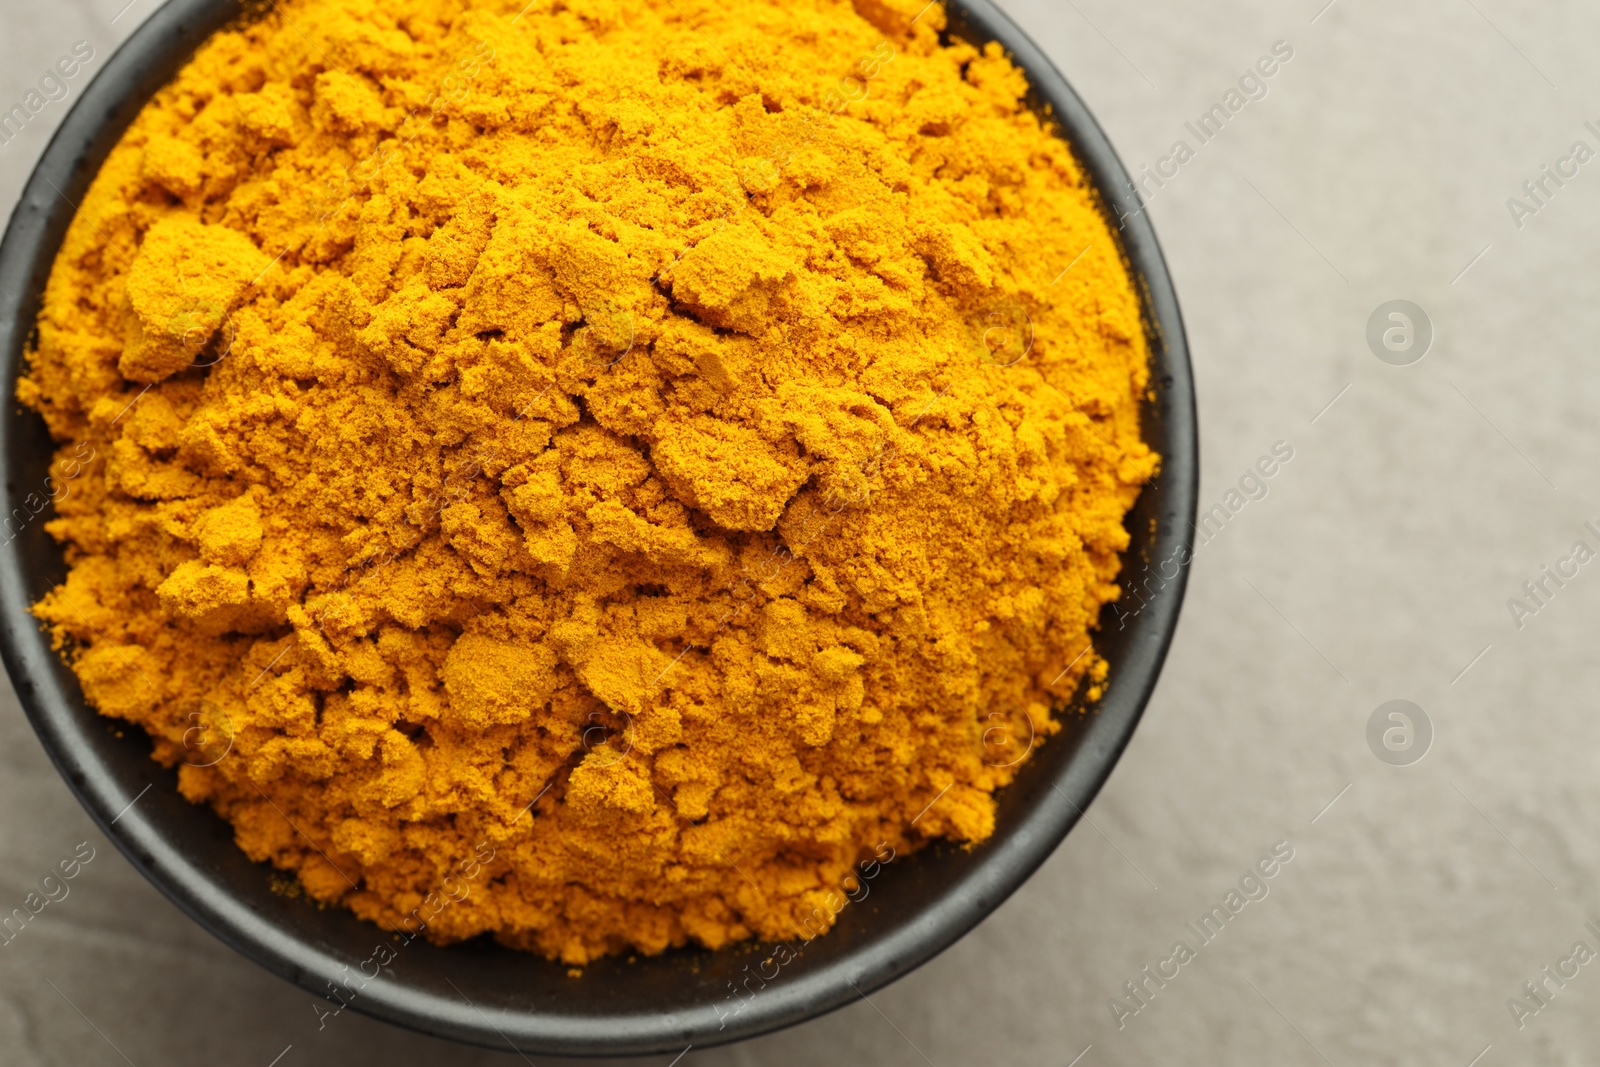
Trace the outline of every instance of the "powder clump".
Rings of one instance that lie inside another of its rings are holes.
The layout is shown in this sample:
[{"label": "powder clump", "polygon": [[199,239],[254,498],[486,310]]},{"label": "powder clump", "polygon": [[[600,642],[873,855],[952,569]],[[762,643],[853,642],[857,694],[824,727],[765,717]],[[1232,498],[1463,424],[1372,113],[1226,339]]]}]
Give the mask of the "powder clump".
[{"label": "powder clump", "polygon": [[[48,529],[64,544],[71,574],[37,606],[98,710],[143,726],[187,795],[228,817],[245,852],[293,873],[311,897],[444,942],[483,934],[578,965],[609,952],[808,936],[830,926],[856,861],[940,837],[978,843],[994,830],[995,798],[1080,684],[1097,697],[1107,670],[1089,642],[1101,606],[1116,598],[1124,515],[1158,464],[1138,433],[1148,356],[1137,295],[1082,169],[1025,104],[1026,80],[998,49],[939,43],[943,11],[899,0],[473,1],[284,0],[261,20],[216,34],[136,118],[93,182],[52,270],[22,398],[63,443],[53,472],[71,485]],[[440,885],[471,863],[471,892],[435,908]]]}]

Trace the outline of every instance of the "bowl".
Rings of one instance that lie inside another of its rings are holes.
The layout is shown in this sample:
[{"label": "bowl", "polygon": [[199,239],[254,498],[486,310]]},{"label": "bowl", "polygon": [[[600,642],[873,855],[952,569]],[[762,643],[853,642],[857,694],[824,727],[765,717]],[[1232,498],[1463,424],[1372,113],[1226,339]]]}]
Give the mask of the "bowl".
[{"label": "bowl", "polygon": [[[1053,118],[1092,179],[1140,290],[1152,357],[1151,389],[1142,414],[1145,437],[1163,456],[1163,469],[1127,516],[1126,582],[1140,593],[1104,610],[1096,643],[1111,669],[1103,698],[1038,749],[999,799],[995,835],[972,849],[937,843],[879,868],[866,901],[843,909],[833,930],[778,967],[772,945],[746,944],[715,952],[684,948],[653,957],[601,959],[573,979],[565,966],[480,939],[448,947],[410,942],[348,1004],[374,1017],[443,1038],[529,1053],[592,1055],[669,1053],[752,1037],[834,1010],[903,976],[962,937],[1018,888],[1064,839],[1107,778],[1140,719],[1175,630],[1186,577],[1199,480],[1195,400],[1180,310],[1154,232],[1111,145],[1078,96],[1035,45],[988,0],[952,0],[949,34],[979,45],[997,40],[1029,75],[1034,110]],[[61,551],[44,530],[40,495],[53,447],[41,418],[12,402],[0,406],[0,467],[7,540],[0,547],[0,652],[22,704],[51,759],[96,823],[142,874],[191,917],[246,957],[316,995],[327,996],[328,983],[369,961],[385,934],[341,908],[325,908],[272,891],[270,867],[247,860],[224,819],[179,797],[175,773],[152,761],[148,736],[95,713],[28,608],[66,574]],[[0,380],[11,397],[50,268],[73,212],[98,168],[136,113],[209,34],[240,16],[250,0],[170,0],[122,45],[83,92],[43,154],[13,213],[0,250]]]}]

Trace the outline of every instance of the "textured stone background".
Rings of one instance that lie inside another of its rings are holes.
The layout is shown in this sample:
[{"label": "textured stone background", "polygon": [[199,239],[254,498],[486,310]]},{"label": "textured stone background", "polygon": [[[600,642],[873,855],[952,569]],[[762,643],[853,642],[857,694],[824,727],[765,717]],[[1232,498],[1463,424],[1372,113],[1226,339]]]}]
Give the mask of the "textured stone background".
[{"label": "textured stone background", "polygon": [[[1505,200],[1563,154],[1600,113],[1600,77],[1591,61],[1600,8],[1573,0],[1537,5],[1477,0],[1258,0],[1002,0],[1082,92],[1132,169],[1156,161],[1274,40],[1290,42],[1295,58],[1150,203],[1187,316],[1200,390],[1206,506],[1281,439],[1295,457],[1199,557],[1174,652],[1141,729],[1089,816],[1044,868],[976,932],[906,980],[825,1019],[740,1046],[687,1054],[683,1064],[1220,1064],[1590,1065],[1600,1059],[1600,962],[1587,967],[1519,1032],[1506,999],[1572,949],[1600,908],[1600,721],[1593,716],[1600,567],[1587,567],[1519,631],[1505,603],[1600,518],[1600,433],[1592,243],[1600,229],[1600,163],[1589,165],[1519,231]],[[0,1046],[9,1062],[49,1064],[246,1064],[326,1064],[518,1063],[516,1055],[461,1050],[348,1014],[316,1034],[308,996],[246,962],[180,915],[104,841],[55,775],[7,689],[0,706],[0,904],[9,909],[48,868],[87,838],[100,852],[71,892],[0,953]],[[156,0],[0,0],[0,106],[10,107],[56,56],[86,38],[103,60]],[[1107,1003],[1279,840],[1296,850],[1262,902],[1253,903],[1119,1031]],[[1363,340],[1369,314],[1393,297],[1421,304],[1437,331],[1427,358],[1404,368],[1379,362]],[[1436,734],[1427,758],[1404,768],[1381,763],[1364,738],[1373,709],[1398,697],[1422,706]],[[0,147],[0,207],[9,208],[65,105],[51,104],[19,139]]]}]

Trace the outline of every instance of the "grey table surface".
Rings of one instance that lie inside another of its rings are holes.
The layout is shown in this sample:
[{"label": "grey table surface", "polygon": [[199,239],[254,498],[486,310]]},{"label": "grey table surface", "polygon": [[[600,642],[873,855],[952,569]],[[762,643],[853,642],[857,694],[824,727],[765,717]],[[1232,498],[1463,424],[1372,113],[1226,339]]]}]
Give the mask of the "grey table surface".
[{"label": "grey table surface", "polygon": [[[1294,455],[1197,555],[1182,623],[1160,685],[1132,744],[1085,820],[1030,882],[967,938],[901,982],[823,1019],[738,1046],[687,1052],[682,1064],[1081,1064],[1592,1064],[1600,1061],[1600,964],[1583,965],[1600,940],[1585,924],[1600,915],[1600,746],[1599,567],[1581,566],[1570,551],[1600,519],[1600,392],[1591,240],[1600,234],[1600,166],[1574,147],[1600,148],[1600,72],[1591,61],[1600,7],[1572,0],[1534,5],[1501,0],[1143,0],[1000,0],[1085,96],[1129,166],[1178,173],[1146,188],[1186,315],[1200,393],[1204,507],[1239,503],[1227,494],[1278,441]],[[311,998],[238,956],[180,914],[102,839],[53,771],[7,686],[0,698],[0,911],[18,904],[41,875],[85,841],[97,852],[70,891],[0,953],[0,1060],[44,1064],[511,1064],[519,1054],[458,1048],[346,1013],[318,1032]],[[0,106],[20,100],[53,58],[86,39],[102,61],[157,0],[0,0]],[[1294,855],[1211,943],[1189,928],[1279,841]],[[1208,144],[1188,129],[1280,40],[1294,54]],[[1368,319],[1391,299],[1411,300],[1432,324],[1432,345],[1396,355],[1367,343]],[[50,103],[23,135],[0,147],[0,208],[8,212],[66,103]],[[1414,730],[1382,713],[1391,748],[1367,738],[1378,707],[1411,700]],[[1146,978],[1182,939],[1196,952],[1161,988]],[[1523,590],[1548,566],[1578,573],[1533,600]],[[1148,995],[1137,1014],[1124,984],[1139,979]],[[1163,163],[1182,139],[1194,158]]]}]

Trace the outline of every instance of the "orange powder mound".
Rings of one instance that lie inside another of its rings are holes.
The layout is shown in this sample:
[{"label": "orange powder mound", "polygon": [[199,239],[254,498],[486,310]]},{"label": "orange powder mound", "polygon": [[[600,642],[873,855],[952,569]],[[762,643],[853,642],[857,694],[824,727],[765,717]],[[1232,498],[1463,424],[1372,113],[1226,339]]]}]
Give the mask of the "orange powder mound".
[{"label": "orange powder mound", "polygon": [[[893,0],[516,0],[285,0],[259,21],[218,33],[142,111],[98,174],[57,256],[21,396],[63,443],[52,474],[67,488],[49,529],[65,545],[71,576],[37,606],[99,712],[143,726],[187,797],[230,819],[247,854],[292,872],[311,897],[445,942],[481,934],[578,965],[607,952],[811,935],[831,923],[840,882],[881,843],[903,850],[935,837],[978,843],[993,832],[995,797],[1080,683],[1097,696],[1107,665],[1087,648],[1100,607],[1116,597],[1124,515],[1158,462],[1138,433],[1148,356],[1138,301],[1117,246],[1068,147],[1024,107],[1025,77],[997,50],[941,43],[942,9]],[[489,856],[465,898],[441,910],[427,904],[465,859]]]}]

